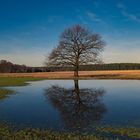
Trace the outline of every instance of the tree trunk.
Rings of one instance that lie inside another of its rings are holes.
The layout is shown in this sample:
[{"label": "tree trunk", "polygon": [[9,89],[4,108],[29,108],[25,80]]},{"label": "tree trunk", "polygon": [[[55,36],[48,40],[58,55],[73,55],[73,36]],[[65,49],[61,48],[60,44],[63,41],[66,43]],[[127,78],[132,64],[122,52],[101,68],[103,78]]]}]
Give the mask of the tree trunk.
[{"label": "tree trunk", "polygon": [[79,77],[78,71],[75,70],[74,73],[74,77]]},{"label": "tree trunk", "polygon": [[75,66],[74,71],[74,77],[77,78],[79,77],[79,73],[78,70],[79,72],[79,67],[77,66]]}]

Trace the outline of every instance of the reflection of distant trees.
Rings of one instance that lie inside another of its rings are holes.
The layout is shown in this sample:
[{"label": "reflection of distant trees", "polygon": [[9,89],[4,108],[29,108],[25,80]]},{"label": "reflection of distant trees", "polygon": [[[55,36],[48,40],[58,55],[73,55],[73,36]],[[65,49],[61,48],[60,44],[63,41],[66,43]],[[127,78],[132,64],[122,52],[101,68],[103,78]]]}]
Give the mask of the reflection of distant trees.
[{"label": "reflection of distant trees", "polygon": [[47,89],[46,90],[45,95],[55,108],[57,108],[60,113],[65,124],[69,129],[76,130],[82,130],[88,128],[90,124],[91,125],[93,126],[96,122],[100,121],[100,120],[103,116],[103,115],[106,111],[105,105],[101,102],[101,98],[104,94],[105,91],[102,89],[79,89],[78,80],[75,80],[74,85],[75,83],[75,88],[73,89],[66,89],[62,87],[55,85]]}]

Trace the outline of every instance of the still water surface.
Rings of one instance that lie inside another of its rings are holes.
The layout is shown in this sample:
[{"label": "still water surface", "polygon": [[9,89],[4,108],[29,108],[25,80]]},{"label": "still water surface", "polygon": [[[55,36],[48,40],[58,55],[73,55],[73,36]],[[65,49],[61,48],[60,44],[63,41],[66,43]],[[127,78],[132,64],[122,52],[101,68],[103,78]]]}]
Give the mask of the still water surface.
[{"label": "still water surface", "polygon": [[46,80],[42,81],[32,82],[27,86],[11,87],[7,87],[17,92],[13,94],[6,98],[0,101],[0,121],[5,121],[12,124],[23,127],[35,127],[51,129],[60,131],[62,130],[73,131],[77,130],[84,131],[92,131],[95,126],[104,125],[129,126],[140,127],[140,82],[137,80],[132,81],[130,80],[81,80],[77,81],[69,80]]}]

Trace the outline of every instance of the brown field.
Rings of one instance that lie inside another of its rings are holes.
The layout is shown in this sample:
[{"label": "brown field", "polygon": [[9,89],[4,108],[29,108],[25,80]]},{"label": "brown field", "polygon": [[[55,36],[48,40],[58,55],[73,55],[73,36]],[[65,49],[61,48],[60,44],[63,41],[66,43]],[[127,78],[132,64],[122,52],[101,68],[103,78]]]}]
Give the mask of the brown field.
[{"label": "brown field", "polygon": [[[140,79],[140,70],[113,70],[111,71],[80,71],[79,74],[79,78],[82,79]],[[75,78],[73,77],[73,73],[72,71],[68,71],[66,72],[46,72],[30,73],[0,73],[0,77],[33,77],[37,78],[54,79],[71,79]]]}]

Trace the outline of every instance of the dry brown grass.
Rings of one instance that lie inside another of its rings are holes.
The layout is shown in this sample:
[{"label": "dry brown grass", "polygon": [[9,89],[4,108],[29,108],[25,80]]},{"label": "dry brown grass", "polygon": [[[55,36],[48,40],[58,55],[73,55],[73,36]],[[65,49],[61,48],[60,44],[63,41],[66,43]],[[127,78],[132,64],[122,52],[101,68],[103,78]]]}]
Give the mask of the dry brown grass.
[{"label": "dry brown grass", "polygon": [[[140,79],[140,70],[114,70],[112,71],[80,71],[79,74],[79,78],[84,79],[84,78],[88,79],[92,78],[99,79]],[[71,79],[75,77],[73,77],[73,73],[72,71],[68,71],[66,72],[46,72],[30,73],[0,73],[0,77],[30,77],[39,78],[56,79]]]}]

